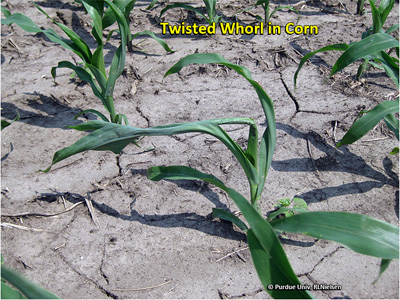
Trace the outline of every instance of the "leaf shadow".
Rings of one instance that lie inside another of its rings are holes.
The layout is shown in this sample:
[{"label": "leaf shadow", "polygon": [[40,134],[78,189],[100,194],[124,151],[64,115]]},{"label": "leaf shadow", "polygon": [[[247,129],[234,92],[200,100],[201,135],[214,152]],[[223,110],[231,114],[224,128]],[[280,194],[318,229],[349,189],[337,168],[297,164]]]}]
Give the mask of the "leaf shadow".
[{"label": "leaf shadow", "polygon": [[73,119],[75,115],[81,112],[81,110],[77,108],[72,108],[51,97],[35,92],[33,93],[23,93],[28,96],[25,103],[30,109],[26,109],[19,107],[12,103],[6,102],[1,102],[2,114],[3,117],[11,119],[15,117],[15,113],[17,110],[21,118],[16,122],[20,122],[34,126],[46,128],[59,128],[65,130],[71,130],[65,126],[71,126],[79,124],[81,121]]},{"label": "leaf shadow", "polygon": [[299,158],[276,161],[272,161],[272,167],[275,171],[282,172],[342,172],[356,175],[372,179],[361,182],[346,183],[336,186],[329,186],[315,189],[295,196],[303,199],[308,203],[314,203],[338,196],[352,194],[363,194],[375,188],[380,188],[386,185],[397,187],[399,184],[399,177],[392,171],[393,167],[392,161],[388,158],[384,158],[382,163],[385,171],[384,173],[378,171],[369,165],[359,156],[351,152],[347,146],[343,146],[339,149],[328,144],[321,135],[313,131],[306,132],[302,132],[289,125],[281,123],[277,123],[277,129],[282,130],[294,138],[306,140],[317,149],[326,155],[315,160],[311,157],[305,158]]},{"label": "leaf shadow", "polygon": [[[126,221],[134,222],[138,222],[144,225],[163,228],[173,228],[180,227],[197,230],[210,235],[238,241],[245,241],[246,237],[245,233],[237,231],[233,227],[232,223],[224,221],[217,221],[212,219],[211,213],[205,216],[194,213],[175,213],[161,215],[157,214],[141,214],[133,208],[135,200],[132,201],[130,214],[121,214],[118,210],[106,203],[100,203],[91,197],[93,207],[103,214]],[[79,194],[67,192],[63,193],[55,191],[52,193],[44,193],[39,195],[36,199],[42,201],[50,203],[56,201],[61,194],[65,200],[74,204],[82,201],[86,198]],[[208,199],[212,199],[212,203],[217,203],[219,208],[223,208],[224,204],[220,203],[217,195],[205,186],[200,193]],[[189,181],[182,183],[184,187],[190,190],[197,190],[197,185]]]}]

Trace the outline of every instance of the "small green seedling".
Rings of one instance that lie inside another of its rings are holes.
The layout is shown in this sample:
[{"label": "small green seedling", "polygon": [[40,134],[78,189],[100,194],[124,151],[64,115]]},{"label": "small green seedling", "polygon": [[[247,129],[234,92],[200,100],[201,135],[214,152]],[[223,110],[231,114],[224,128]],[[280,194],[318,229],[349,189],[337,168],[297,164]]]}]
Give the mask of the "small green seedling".
[{"label": "small green seedling", "polygon": [[278,200],[278,204],[275,205],[275,210],[269,214],[267,220],[270,221],[283,215],[286,217],[294,216],[296,212],[297,213],[303,213],[308,211],[308,205],[303,199],[294,197],[292,201],[291,202],[290,198],[285,198]]},{"label": "small green seedling", "polygon": [[221,21],[222,17],[216,14],[216,6],[217,0],[203,0],[204,3],[207,11],[207,15],[206,15],[199,9],[187,4],[181,3],[177,3],[169,5],[162,10],[159,17],[161,18],[164,13],[171,9],[176,8],[183,8],[194,12],[205,19],[209,25],[212,25],[213,23],[217,24]]}]

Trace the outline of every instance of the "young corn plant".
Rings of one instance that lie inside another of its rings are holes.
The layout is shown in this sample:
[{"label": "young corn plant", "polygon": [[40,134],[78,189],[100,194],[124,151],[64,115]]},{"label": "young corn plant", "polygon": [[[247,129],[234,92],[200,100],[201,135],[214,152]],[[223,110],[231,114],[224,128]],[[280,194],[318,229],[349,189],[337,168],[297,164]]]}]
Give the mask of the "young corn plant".
[{"label": "young corn plant", "polygon": [[[400,24],[396,24],[383,31],[383,26],[394,5],[394,0],[382,0],[378,8],[375,4],[375,0],[369,0],[371,6],[373,19],[373,25],[367,31],[363,33],[361,41],[349,44],[340,43],[324,47],[315,51],[309,53],[302,58],[296,71],[294,77],[294,84],[296,88],[298,73],[306,61],[311,57],[319,52],[336,50],[345,52],[338,58],[331,71],[330,76],[332,76],[354,62],[360,59],[363,61],[358,70],[356,78],[360,78],[365,71],[371,66],[383,69],[396,85],[399,89],[399,41],[389,34],[398,30]],[[337,143],[337,147],[344,145],[353,143],[359,139],[378,124],[383,118],[389,129],[394,132],[397,139],[399,139],[399,121],[394,115],[399,112],[399,98],[393,101],[384,101],[371,110],[366,112],[361,112],[362,117],[355,121],[350,129],[339,143]],[[397,58],[384,51],[388,49],[395,49]],[[396,147],[392,150],[391,154],[397,154],[400,148]]]},{"label": "young corn plant", "polygon": [[[20,13],[12,14],[4,8],[1,8],[6,18],[1,20],[1,23],[9,25],[14,23],[26,31],[32,33],[43,33],[52,41],[59,44],[65,48],[72,51],[82,59],[83,65],[75,65],[68,61],[63,61],[59,62],[57,67],[52,67],[51,74],[55,80],[57,68],[67,68],[72,69],[79,78],[85,82],[89,83],[95,96],[100,99],[106,110],[110,117],[108,118],[98,110],[90,109],[81,112],[76,118],[81,114],[89,112],[94,114],[104,121],[121,124],[123,121],[128,124],[127,117],[123,114],[117,114],[114,107],[114,99],[113,94],[115,85],[118,78],[122,73],[125,63],[127,42],[130,35],[129,26],[121,9],[123,9],[134,1],[122,1],[119,7],[109,0],[100,1],[96,0],[81,0],[92,20],[93,24],[92,34],[98,44],[96,49],[93,53],[86,42],[73,31],[64,25],[55,21],[45,12],[40,7],[35,4],[36,8],[44,14],[67,35],[69,39],[61,37],[52,29],[41,29],[28,17]],[[121,38],[121,42],[112,60],[110,69],[107,75],[103,50],[105,44],[111,36],[111,32],[104,43],[103,38],[104,24],[117,21]],[[105,2],[109,6],[109,10],[104,13],[104,6]]]},{"label": "young corn plant", "polygon": [[[285,290],[270,288],[276,285],[296,285],[300,283],[289,262],[276,232],[289,232],[302,233],[318,238],[336,241],[357,252],[382,258],[382,273],[392,259],[398,259],[399,230],[396,226],[362,215],[337,212],[308,212],[298,209],[299,214],[268,222],[260,212],[258,206],[276,145],[276,127],[273,103],[261,86],[253,79],[248,68],[231,63],[218,54],[194,54],[183,58],[165,73],[164,77],[176,73],[189,64],[218,64],[226,66],[245,78],[256,91],[266,118],[267,126],[259,142],[258,127],[254,120],[249,118],[228,118],[164,125],[147,128],[138,128],[96,120],[69,127],[81,131],[92,131],[72,145],[56,152],[53,157],[52,163],[45,173],[56,163],[80,152],[91,150],[99,151],[110,150],[116,154],[120,152],[131,142],[141,136],[154,136],[173,135],[197,132],[211,135],[219,139],[238,160],[246,175],[250,189],[250,199],[248,200],[237,191],[229,187],[216,177],[186,166],[150,167],[148,171],[148,179],[156,181],[164,179],[175,180],[200,180],[213,184],[226,192],[239,208],[245,220],[240,219],[227,211],[213,208],[213,216],[233,223],[245,232],[256,271],[266,291],[274,298],[312,298],[311,292],[304,290]],[[221,127],[227,124],[245,124],[249,126],[249,132],[246,150],[239,146]],[[304,203],[297,203],[304,208]]]},{"label": "young corn plant", "polygon": [[203,0],[204,3],[207,11],[207,15],[206,15],[199,9],[187,4],[181,3],[177,3],[166,6],[160,13],[159,17],[161,18],[164,13],[171,9],[176,8],[183,8],[194,12],[205,19],[209,25],[212,25],[213,23],[217,24],[221,21],[222,17],[216,14],[216,6],[217,0]]}]

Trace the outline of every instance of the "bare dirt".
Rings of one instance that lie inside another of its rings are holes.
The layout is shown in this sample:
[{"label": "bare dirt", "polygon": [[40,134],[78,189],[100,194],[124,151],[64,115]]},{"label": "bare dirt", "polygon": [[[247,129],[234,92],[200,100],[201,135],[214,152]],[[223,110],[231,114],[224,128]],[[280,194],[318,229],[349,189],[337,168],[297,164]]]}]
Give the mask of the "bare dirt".
[{"label": "bare dirt", "polygon": [[[77,120],[72,119],[80,111],[91,108],[104,111],[88,85],[70,77],[70,70],[59,70],[55,84],[49,71],[61,60],[80,61],[74,54],[53,43],[40,34],[28,34],[16,26],[2,26],[1,79],[2,117],[11,121],[19,111],[21,119],[2,131],[1,187],[2,201],[1,252],[7,264],[62,298],[270,298],[263,290],[253,266],[244,233],[227,223],[211,219],[212,207],[237,210],[233,202],[219,189],[211,185],[190,181],[170,181],[152,182],[146,178],[146,168],[159,165],[185,165],[213,174],[242,193],[248,195],[247,181],[237,161],[216,138],[198,134],[145,138],[140,143],[140,149],[131,144],[118,155],[108,152],[88,152],[74,156],[54,166],[47,175],[36,171],[49,167],[54,152],[73,143],[85,134],[64,127],[96,118],[89,114]],[[227,60],[246,66],[274,101],[277,121],[277,147],[262,199],[262,211],[266,216],[278,199],[296,196],[305,199],[311,211],[343,211],[363,214],[394,224],[399,222],[398,157],[388,154],[398,141],[381,123],[358,143],[338,149],[333,145],[345,134],[360,110],[369,109],[396,93],[395,85],[380,70],[371,70],[362,82],[354,79],[358,67],[354,64],[329,80],[330,68],[339,56],[337,52],[317,54],[300,72],[296,92],[293,86],[293,77],[302,55],[328,44],[356,41],[371,23],[370,7],[366,16],[355,15],[356,1],[307,1],[296,6],[302,15],[299,24],[319,26],[319,35],[223,35],[219,32],[214,36],[162,36],[157,20],[164,3],[159,4],[151,11],[146,11],[147,1],[139,0],[131,16],[132,33],[151,29],[177,52],[169,55],[152,39],[135,38],[136,51],[127,55],[126,70],[116,85],[116,110],[127,115],[132,126],[141,127],[225,117],[252,117],[262,126],[265,120],[255,92],[246,81],[221,66],[189,66],[179,73],[162,80],[165,72],[182,57],[194,53],[214,52],[223,55]],[[317,298],[399,299],[399,262],[393,261],[377,283],[372,285],[378,274],[380,259],[357,254],[335,243],[297,235],[290,235],[282,242],[294,269],[304,284],[339,284],[343,290],[312,291]],[[73,1],[36,1],[50,15],[75,30],[94,47],[88,15]],[[217,11],[227,20],[253,25],[254,17],[243,12],[234,17],[235,12],[250,6],[252,1],[218,1]],[[28,1],[9,0],[11,12],[21,12],[32,18],[41,27],[58,29]],[[204,24],[197,16],[177,8],[165,14],[165,20],[175,24],[196,22]],[[296,13],[282,11],[275,14],[271,23],[282,26],[297,19]],[[226,128],[236,141],[246,140],[248,128],[238,126]],[[398,1],[386,24],[391,25],[398,23]],[[118,42],[116,38],[107,45],[109,63]],[[273,1],[272,5],[296,5],[297,1]],[[5,227],[6,223],[23,226],[29,230]],[[45,217],[74,206],[68,212],[50,217]],[[93,205],[94,217],[88,211],[88,198]],[[252,13],[262,14],[260,9],[252,9]]]}]

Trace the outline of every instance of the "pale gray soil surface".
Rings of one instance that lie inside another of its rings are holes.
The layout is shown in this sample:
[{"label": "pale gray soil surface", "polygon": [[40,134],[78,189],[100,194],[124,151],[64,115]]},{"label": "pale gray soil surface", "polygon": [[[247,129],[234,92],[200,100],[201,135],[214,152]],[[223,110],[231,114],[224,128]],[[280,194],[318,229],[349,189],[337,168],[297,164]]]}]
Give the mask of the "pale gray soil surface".
[{"label": "pale gray soil surface", "polygon": [[[218,177],[248,197],[247,180],[237,161],[224,145],[211,136],[192,134],[169,137],[143,138],[139,148],[131,144],[118,155],[108,152],[88,152],[74,156],[58,164],[47,174],[36,172],[49,166],[54,152],[73,143],[85,134],[64,127],[95,118],[92,114],[73,121],[73,116],[85,109],[104,109],[87,84],[71,78],[69,69],[59,70],[55,85],[49,71],[61,60],[79,61],[78,57],[39,34],[28,34],[17,26],[2,26],[1,80],[2,118],[13,119],[18,111],[22,119],[1,132],[2,172],[1,194],[2,224],[14,224],[41,231],[1,227],[1,252],[7,264],[63,298],[270,298],[263,290],[253,266],[244,233],[232,225],[211,218],[212,207],[238,210],[231,199],[215,186],[189,181],[170,181],[152,182],[145,177],[147,168],[160,165],[187,165]],[[329,44],[356,41],[371,23],[370,6],[365,17],[356,16],[356,1],[313,1],[298,5],[301,16],[300,24],[319,25],[319,35],[222,35],[218,30],[216,36],[162,36],[157,20],[164,3],[159,4],[150,12],[145,10],[148,2],[139,0],[131,16],[132,33],[151,29],[177,52],[168,55],[153,39],[135,39],[135,43],[141,42],[135,52],[127,54],[126,71],[116,85],[116,110],[127,115],[132,126],[143,127],[224,117],[252,117],[262,127],[265,121],[256,93],[244,79],[220,66],[190,66],[162,81],[164,73],[181,58],[192,53],[216,52],[228,60],[246,66],[275,103],[277,126],[277,145],[262,199],[261,209],[266,216],[278,199],[296,196],[305,199],[311,211],[343,211],[363,214],[397,225],[399,220],[398,156],[388,155],[397,142],[394,136],[382,123],[354,145],[335,148],[335,142],[341,139],[361,110],[369,109],[396,93],[395,85],[379,70],[371,70],[363,81],[355,81],[357,63],[330,79],[328,75],[339,53],[321,53],[308,62],[299,74],[298,89],[294,92],[293,75],[303,54]],[[394,261],[376,284],[372,285],[378,274],[380,259],[355,253],[335,243],[298,235],[288,235],[289,239],[282,241],[292,266],[304,284],[326,284],[341,285],[341,291],[312,291],[316,298],[370,298],[399,299],[399,263]],[[36,1],[48,14],[76,31],[94,47],[88,15],[73,1]],[[28,1],[8,0],[12,12],[22,12],[36,21],[39,26],[57,28]],[[222,0],[217,7],[227,21],[235,21],[232,14],[251,5],[245,1]],[[165,20],[174,23],[204,22],[191,13],[176,8],[165,15]],[[230,126],[226,130],[237,141],[246,141],[248,128],[242,126]],[[282,25],[296,20],[296,14],[282,11],[272,19],[273,24]],[[51,217],[26,216],[8,217],[24,213],[54,214],[81,202],[68,212]],[[109,63],[119,41],[114,37],[106,47]],[[236,18],[244,24],[251,24],[255,17],[241,12]],[[398,1],[386,24],[392,25],[398,22]],[[85,199],[91,199],[97,224],[89,213]],[[295,5],[297,1],[277,1],[271,5]],[[260,8],[251,13],[261,14]]]}]

